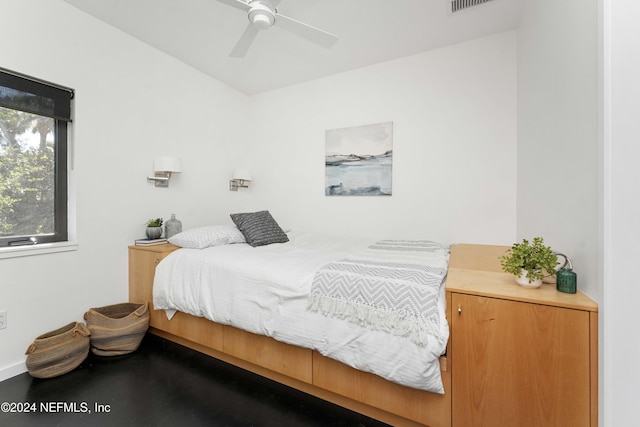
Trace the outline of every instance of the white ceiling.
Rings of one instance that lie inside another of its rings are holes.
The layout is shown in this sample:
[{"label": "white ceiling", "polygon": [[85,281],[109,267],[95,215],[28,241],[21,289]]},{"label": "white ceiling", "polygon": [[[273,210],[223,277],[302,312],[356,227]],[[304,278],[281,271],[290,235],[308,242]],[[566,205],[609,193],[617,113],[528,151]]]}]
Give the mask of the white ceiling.
[{"label": "white ceiling", "polygon": [[448,45],[517,28],[523,0],[495,0],[451,14],[451,0],[283,0],[278,7],[279,13],[339,36],[339,40],[330,50],[320,47],[275,26],[260,32],[244,58],[232,58],[228,55],[243,32],[248,22],[245,12],[215,0],[65,0],[66,2],[146,43],[243,92],[250,95],[333,74],[418,53]]}]

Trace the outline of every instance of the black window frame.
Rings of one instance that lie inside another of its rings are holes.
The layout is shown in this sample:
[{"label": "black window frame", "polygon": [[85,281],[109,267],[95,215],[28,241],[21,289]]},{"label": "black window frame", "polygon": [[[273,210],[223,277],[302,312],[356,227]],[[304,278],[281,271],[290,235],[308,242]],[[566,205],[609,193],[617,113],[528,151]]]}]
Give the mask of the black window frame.
[{"label": "black window frame", "polygon": [[63,242],[69,242],[69,213],[68,172],[69,128],[71,121],[71,105],[74,94],[74,90],[8,70],[0,68],[0,107],[16,110],[54,119],[54,213],[54,232],[50,234],[35,234],[0,237],[0,248]]}]

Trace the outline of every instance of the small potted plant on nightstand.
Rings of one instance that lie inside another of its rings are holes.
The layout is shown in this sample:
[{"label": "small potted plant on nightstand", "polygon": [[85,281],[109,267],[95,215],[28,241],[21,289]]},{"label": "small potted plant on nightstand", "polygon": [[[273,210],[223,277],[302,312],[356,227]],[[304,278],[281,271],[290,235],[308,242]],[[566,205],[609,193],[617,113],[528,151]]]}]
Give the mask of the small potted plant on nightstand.
[{"label": "small potted plant on nightstand", "polygon": [[555,274],[558,263],[557,254],[553,252],[549,246],[544,245],[543,237],[535,237],[531,243],[527,240],[523,239],[522,243],[515,243],[509,250],[507,254],[500,257],[501,266],[505,272],[513,274],[518,284],[525,287],[536,288],[541,286],[543,278],[547,275]]},{"label": "small potted plant on nightstand", "polygon": [[147,238],[152,239],[157,239],[161,237],[162,233],[162,229],[163,219],[161,218],[150,219],[148,222],[147,220],[146,229],[146,234]]}]

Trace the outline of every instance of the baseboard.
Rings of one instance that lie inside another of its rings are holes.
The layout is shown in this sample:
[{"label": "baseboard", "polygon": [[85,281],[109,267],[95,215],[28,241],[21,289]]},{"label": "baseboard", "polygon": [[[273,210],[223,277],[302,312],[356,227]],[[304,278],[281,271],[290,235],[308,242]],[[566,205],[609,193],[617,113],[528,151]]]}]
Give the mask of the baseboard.
[{"label": "baseboard", "polygon": [[28,371],[24,362],[20,362],[13,365],[10,365],[0,369],[0,382],[21,374]]}]

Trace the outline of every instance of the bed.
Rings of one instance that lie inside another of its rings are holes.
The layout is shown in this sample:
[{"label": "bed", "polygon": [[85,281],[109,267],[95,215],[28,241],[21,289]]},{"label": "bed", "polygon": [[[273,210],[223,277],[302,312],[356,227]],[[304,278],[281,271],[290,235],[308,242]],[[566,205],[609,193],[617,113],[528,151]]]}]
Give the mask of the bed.
[{"label": "bed", "polygon": [[[183,246],[130,247],[130,287],[130,299],[152,301],[151,328],[152,332],[314,395],[395,425],[451,425],[450,373],[447,367],[446,353],[449,335],[444,282],[449,252],[446,246],[427,241],[396,241],[359,238],[340,238],[289,231],[285,242],[251,246],[232,232],[214,245],[173,240]],[[375,290],[390,283],[409,295],[417,288],[428,288],[426,301],[412,299],[399,310],[366,311],[340,293],[339,304],[334,303],[336,282],[374,274],[381,269],[387,272],[386,284],[376,283]],[[414,284],[418,277],[427,280],[429,286]],[[420,307],[418,316],[410,316],[412,308]]]},{"label": "bed", "polygon": [[[274,338],[278,341],[310,349],[362,371],[373,373],[391,381],[414,388],[444,394],[438,359],[445,351],[448,335],[445,311],[444,280],[449,252],[447,247],[424,241],[375,241],[368,239],[338,239],[317,235],[291,232],[288,242],[255,247],[242,243],[215,246],[202,249],[181,249],[170,254],[156,268],[153,295],[153,307],[165,311],[170,319],[177,310],[257,334]],[[426,313],[432,304],[431,315],[421,316],[422,322],[415,321],[415,315],[394,316],[399,309],[365,311],[373,304],[358,301],[367,290],[379,304],[392,305],[393,296],[385,293],[416,290],[434,294],[419,305]],[[332,296],[343,290],[334,283],[362,283],[360,294],[349,300],[349,295]],[[372,274],[386,276],[370,287],[366,287]],[[424,285],[433,276],[433,287]],[[418,264],[425,257],[429,262]],[[406,285],[401,290],[391,288]]]}]

